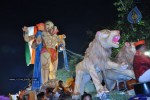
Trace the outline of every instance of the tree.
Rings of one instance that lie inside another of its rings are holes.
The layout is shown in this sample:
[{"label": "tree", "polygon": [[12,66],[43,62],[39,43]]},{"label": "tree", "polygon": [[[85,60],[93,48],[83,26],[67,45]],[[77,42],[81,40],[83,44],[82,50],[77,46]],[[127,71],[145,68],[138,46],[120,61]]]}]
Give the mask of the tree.
[{"label": "tree", "polygon": [[[114,28],[115,29],[117,29],[121,30],[121,42],[120,40],[121,46],[120,46],[121,48],[123,44],[127,41],[135,42],[142,39],[146,40],[148,44],[150,41],[150,16],[148,12],[149,12],[149,7],[150,1],[148,0],[135,0],[137,1],[133,0],[115,0],[117,1],[113,5],[117,7],[118,15],[118,20],[115,22],[117,22]],[[131,24],[127,21],[127,17],[129,13],[135,6],[137,6],[141,12],[142,14],[142,20],[140,21],[136,24]],[[117,50],[118,51],[117,49],[114,53],[116,54]]]}]

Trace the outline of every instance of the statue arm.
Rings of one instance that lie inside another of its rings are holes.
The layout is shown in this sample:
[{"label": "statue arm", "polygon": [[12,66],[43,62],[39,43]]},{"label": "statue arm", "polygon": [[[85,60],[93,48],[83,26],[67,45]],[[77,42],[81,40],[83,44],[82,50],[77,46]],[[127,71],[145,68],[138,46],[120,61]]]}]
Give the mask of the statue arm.
[{"label": "statue arm", "polygon": [[[31,47],[35,49],[38,45],[42,43],[42,39],[41,35],[37,35],[34,41],[35,42],[33,42]],[[37,34],[38,34],[38,33],[37,32]]]},{"label": "statue arm", "polygon": [[31,48],[36,49],[37,46],[36,41],[34,41],[31,46]]},{"label": "statue arm", "polygon": [[62,35],[58,35],[58,41],[57,46],[61,45],[62,44],[63,44],[62,48],[65,48],[65,40],[66,36],[64,34]]},{"label": "statue arm", "polygon": [[59,44],[63,44],[65,48],[66,43],[65,45],[65,40],[63,38],[60,43],[59,41]]},{"label": "statue arm", "polygon": [[24,33],[23,36],[24,40],[27,42],[28,42],[34,39],[36,37],[33,35],[29,36],[28,33],[28,27],[24,26],[22,29]]},{"label": "statue arm", "polygon": [[109,60],[108,62],[107,60],[107,65],[108,65],[106,69],[111,69],[122,70],[126,70],[128,68],[128,64],[127,66],[124,62],[120,64],[113,62]]},{"label": "statue arm", "polygon": [[65,47],[65,40],[66,36],[63,34],[64,35],[59,35],[58,38],[58,45],[63,44]]},{"label": "statue arm", "polygon": [[23,35],[24,41],[28,42],[34,39],[36,37],[34,35],[28,36],[28,34],[26,33]]},{"label": "statue arm", "polygon": [[108,62],[107,60],[107,64],[109,66],[105,69],[120,69],[120,67],[121,65],[117,63],[113,62],[109,60]]}]

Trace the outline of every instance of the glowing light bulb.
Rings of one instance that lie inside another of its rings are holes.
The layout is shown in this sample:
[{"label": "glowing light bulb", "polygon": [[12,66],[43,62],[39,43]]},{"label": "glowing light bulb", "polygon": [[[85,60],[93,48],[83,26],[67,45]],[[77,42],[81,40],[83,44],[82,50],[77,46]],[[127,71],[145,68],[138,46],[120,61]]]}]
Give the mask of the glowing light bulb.
[{"label": "glowing light bulb", "polygon": [[145,55],[150,57],[150,51],[147,51],[143,53],[145,54]]}]

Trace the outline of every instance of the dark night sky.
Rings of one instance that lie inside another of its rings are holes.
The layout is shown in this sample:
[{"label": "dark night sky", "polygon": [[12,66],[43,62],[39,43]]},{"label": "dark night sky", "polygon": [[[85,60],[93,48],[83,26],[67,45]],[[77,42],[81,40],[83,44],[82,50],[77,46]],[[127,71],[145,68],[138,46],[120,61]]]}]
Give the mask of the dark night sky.
[{"label": "dark night sky", "polygon": [[29,26],[35,25],[36,23],[43,22],[47,20],[52,20],[57,27],[58,25],[59,31],[60,29],[60,34],[65,33],[67,37],[66,41],[67,49],[77,53],[83,54],[83,52],[81,52],[81,47],[83,47],[86,41],[86,37],[88,37],[86,33],[87,30],[97,25],[105,26],[110,24],[111,23],[115,20],[117,16],[116,13],[116,9],[113,5],[114,0],[46,0],[1,0],[0,3],[0,69],[0,94],[16,93],[26,85],[25,82],[17,81],[9,81],[9,77],[25,77],[33,68],[33,66],[26,66],[25,60],[24,49],[25,44],[23,40],[22,34],[23,34],[21,29],[24,25]]}]

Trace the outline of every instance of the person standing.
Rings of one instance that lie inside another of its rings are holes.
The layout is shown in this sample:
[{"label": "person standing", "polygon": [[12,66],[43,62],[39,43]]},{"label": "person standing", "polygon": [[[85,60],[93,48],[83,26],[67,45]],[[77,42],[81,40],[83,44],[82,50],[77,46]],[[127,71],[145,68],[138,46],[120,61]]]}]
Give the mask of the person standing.
[{"label": "person standing", "polygon": [[146,56],[146,49],[147,49],[145,44],[145,40],[141,40],[135,43],[136,50],[136,53],[134,57],[133,64],[133,68],[135,75],[136,79],[141,83],[146,82],[150,82],[150,58],[147,54]]}]

